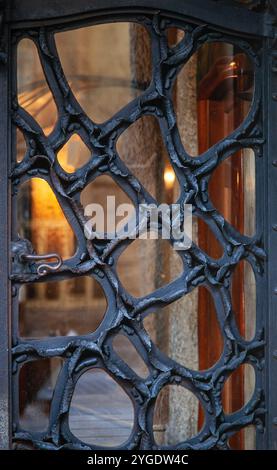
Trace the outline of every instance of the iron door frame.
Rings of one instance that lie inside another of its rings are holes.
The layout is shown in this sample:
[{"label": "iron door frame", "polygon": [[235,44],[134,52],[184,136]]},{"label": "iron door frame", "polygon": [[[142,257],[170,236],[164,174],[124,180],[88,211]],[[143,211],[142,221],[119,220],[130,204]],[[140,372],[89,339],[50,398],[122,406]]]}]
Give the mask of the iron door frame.
[{"label": "iron door frame", "polygon": [[0,449],[11,448],[12,426],[11,397],[12,393],[11,380],[12,367],[11,350],[12,345],[11,330],[11,299],[13,294],[9,274],[11,270],[10,246],[11,242],[11,164],[12,148],[11,115],[11,52],[12,36],[16,30],[35,27],[61,24],[80,25],[87,21],[106,21],[115,17],[127,17],[145,14],[158,14],[177,21],[183,18],[196,24],[207,24],[223,34],[237,36],[242,40],[252,41],[258,40],[263,42],[262,73],[262,101],[259,118],[263,125],[262,134],[264,138],[258,172],[256,176],[258,189],[256,197],[260,199],[259,222],[262,229],[263,248],[267,254],[264,277],[260,282],[260,292],[266,293],[258,303],[257,308],[262,316],[265,329],[265,348],[264,357],[265,365],[261,392],[265,400],[265,419],[264,432],[259,435],[257,446],[264,449],[277,449],[277,393],[277,346],[277,267],[274,256],[277,250],[277,160],[275,154],[277,143],[277,134],[274,126],[277,121],[277,1],[253,1],[244,6],[238,6],[236,1],[220,0],[134,0],[94,0],[90,2],[83,0],[60,1],[50,0],[46,2],[41,0],[9,0],[0,2],[1,39],[0,44],[0,131],[1,143],[0,174],[1,182],[0,215],[1,225],[0,240],[1,244],[0,263],[0,289],[1,293],[0,318]]}]

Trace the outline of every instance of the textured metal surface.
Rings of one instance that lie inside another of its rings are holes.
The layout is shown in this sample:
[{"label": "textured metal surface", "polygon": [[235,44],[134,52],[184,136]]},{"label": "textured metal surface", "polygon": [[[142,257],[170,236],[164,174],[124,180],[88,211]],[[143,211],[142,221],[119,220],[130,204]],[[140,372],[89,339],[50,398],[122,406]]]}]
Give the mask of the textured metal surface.
[{"label": "textured metal surface", "polygon": [[9,48],[9,33],[4,21],[5,15],[4,7],[6,2],[1,1],[0,4],[0,101],[0,139],[1,143],[0,154],[0,183],[1,187],[0,208],[0,218],[1,222],[0,239],[1,248],[0,253],[0,288],[1,292],[0,315],[0,329],[1,333],[0,344],[0,448],[8,448],[10,445],[11,413],[10,404],[11,398],[10,379],[10,284],[7,274],[9,271],[9,242],[10,236],[9,209],[9,184],[8,180],[9,168],[10,143],[9,134],[9,99],[10,95],[9,84],[8,54]]},{"label": "textured metal surface", "polygon": [[[69,431],[68,418],[74,387],[81,374],[90,368],[100,367],[110,374],[128,394],[134,405],[134,428],[123,449],[157,449],[153,434],[153,413],[156,399],[162,387],[168,384],[177,384],[187,388],[198,397],[205,412],[205,424],[198,435],[176,445],[175,449],[226,449],[231,435],[248,425],[255,424],[261,434],[264,428],[265,402],[263,375],[264,341],[262,307],[257,313],[257,331],[252,341],[246,342],[237,330],[230,294],[230,278],[240,260],[248,261],[254,270],[258,284],[264,277],[265,253],[262,240],[262,226],[258,226],[257,236],[249,238],[238,233],[214,208],[209,198],[208,181],[211,174],[224,159],[242,148],[253,148],[257,157],[262,157],[264,141],[262,114],[262,63],[263,43],[240,38],[216,31],[209,26],[176,21],[159,14],[140,15],[135,13],[128,18],[145,25],[152,39],[153,81],[140,97],[134,100],[103,124],[95,124],[84,112],[76,100],[64,75],[55,46],[52,26],[34,27],[30,30],[18,30],[14,35],[14,48],[21,37],[30,37],[37,45],[46,78],[57,103],[59,118],[54,131],[47,138],[37,122],[19,106],[15,95],[13,100],[12,117],[14,125],[23,132],[27,143],[27,152],[22,162],[13,166],[11,176],[15,198],[19,185],[28,179],[39,176],[49,183],[73,228],[78,242],[78,249],[74,257],[64,262],[58,272],[45,274],[43,281],[65,279],[86,274],[96,278],[101,284],[107,296],[108,308],[102,325],[95,333],[81,337],[58,337],[40,340],[21,340],[14,330],[13,362],[14,404],[13,408],[14,442],[27,445],[31,444],[40,449],[89,449],[94,447],[81,442]],[[80,201],[80,192],[91,181],[103,174],[110,175],[129,196],[137,208],[140,202],[151,203],[155,201],[121,160],[115,149],[117,138],[133,123],[144,115],[153,115],[158,119],[166,148],[179,181],[181,190],[180,202],[192,203],[195,216],[202,217],[218,238],[224,249],[224,256],[219,260],[213,260],[195,244],[187,251],[179,252],[184,268],[182,275],[175,281],[143,298],[135,299],[121,285],[116,272],[116,259],[131,241],[115,240],[96,244],[84,238],[85,217]],[[238,129],[199,157],[191,158],[181,144],[171,94],[175,79],[182,65],[207,41],[226,41],[237,45],[248,54],[255,67],[255,93],[250,113]],[[164,307],[190,292],[198,285],[204,285],[210,290],[216,306],[224,347],[220,360],[208,371],[192,371],[162,354],[153,343],[143,327],[142,319],[156,307]],[[20,428],[18,421],[18,376],[20,367],[29,361],[58,356],[64,359],[63,367],[57,381],[51,408],[47,433],[32,433]],[[221,393],[227,379],[241,364],[250,363],[255,368],[256,382],[254,394],[241,410],[227,416],[223,411]],[[76,131],[93,153],[91,160],[82,168],[68,175],[58,163],[57,152]],[[143,380],[119,358],[112,347],[112,337],[121,332],[127,334],[149,368],[149,377]],[[167,45],[166,28],[173,26],[186,28],[185,38],[172,50]],[[22,283],[42,281],[36,272],[22,272],[11,273],[15,295]],[[109,19],[121,19],[120,12]]]}]

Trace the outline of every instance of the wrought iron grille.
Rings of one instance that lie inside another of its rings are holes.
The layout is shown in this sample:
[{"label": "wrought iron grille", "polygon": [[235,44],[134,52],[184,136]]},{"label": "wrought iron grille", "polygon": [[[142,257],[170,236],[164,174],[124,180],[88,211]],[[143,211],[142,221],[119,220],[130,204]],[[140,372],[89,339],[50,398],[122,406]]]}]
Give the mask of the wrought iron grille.
[{"label": "wrought iron grille", "polygon": [[[92,276],[102,285],[109,303],[103,323],[95,333],[74,337],[59,337],[36,340],[19,338],[15,326],[13,332],[13,436],[16,446],[33,446],[39,449],[93,449],[97,447],[82,442],[71,433],[68,422],[71,399],[78,379],[89,368],[102,368],[126,391],[134,406],[134,418],[133,429],[127,442],[119,448],[132,449],[157,449],[153,431],[153,416],[155,403],[160,390],[168,384],[177,384],[191,391],[201,403],[205,413],[205,422],[201,431],[195,436],[173,447],[177,449],[227,449],[229,437],[249,425],[255,424],[259,432],[263,433],[265,412],[265,396],[263,382],[264,342],[262,317],[258,313],[256,335],[250,342],[241,337],[236,326],[230,292],[231,275],[239,262],[244,259],[251,264],[258,281],[263,278],[265,258],[260,227],[257,236],[247,237],[237,232],[214,207],[209,197],[208,182],[211,175],[221,162],[235,152],[247,147],[253,149],[257,158],[263,154],[264,141],[262,115],[262,40],[250,40],[219,31],[206,24],[194,24],[188,20],[174,20],[158,12],[146,14],[113,14],[110,21],[134,21],[144,25],[150,34],[152,45],[152,82],[145,91],[103,124],[94,123],[80,106],[70,87],[62,68],[55,44],[54,33],[63,30],[61,26],[33,26],[29,29],[17,29],[14,33],[14,52],[21,38],[29,38],[36,43],[46,79],[56,102],[59,114],[58,121],[52,133],[47,137],[38,123],[18,103],[15,84],[12,106],[13,125],[24,134],[27,145],[26,157],[19,163],[14,163],[11,174],[14,198],[22,182],[34,177],[43,178],[50,185],[73,229],[78,242],[76,255],[64,263],[56,273],[48,273],[41,279],[32,265],[29,272],[11,273],[15,305],[20,286],[25,283],[66,279],[86,275]],[[158,118],[163,139],[181,188],[180,202],[192,203],[194,215],[203,219],[220,240],[225,253],[220,260],[213,260],[194,243],[189,250],[179,252],[183,262],[183,273],[178,279],[142,298],[134,299],[121,285],[115,267],[117,256],[132,240],[107,240],[101,243],[86,240],[84,233],[85,218],[79,195],[89,182],[104,174],[111,176],[129,196],[137,208],[139,203],[151,203],[156,202],[123,162],[116,150],[116,141],[129,126],[146,114]],[[212,147],[199,157],[192,158],[185,150],[181,142],[172,100],[172,91],[175,80],[182,67],[203,44],[214,41],[223,41],[239,46],[251,59],[255,68],[255,92],[250,112],[242,124],[226,138]],[[214,298],[224,347],[220,360],[210,369],[205,371],[190,370],[161,353],[143,327],[143,320],[154,307],[163,308],[201,285],[206,286]],[[18,377],[20,368],[27,362],[52,357],[63,357],[63,366],[57,380],[51,406],[48,430],[44,433],[33,433],[20,428],[18,416]],[[222,390],[227,379],[239,366],[246,363],[250,364],[255,368],[256,380],[254,395],[240,410],[230,415],[224,412],[222,404]],[[66,173],[58,163],[57,153],[74,133],[78,133],[94,155],[86,165],[72,174]],[[112,339],[119,332],[124,332],[148,366],[150,375],[145,379],[140,378],[113,350]],[[173,49],[168,46],[166,29],[172,27],[184,29],[187,34]]]}]

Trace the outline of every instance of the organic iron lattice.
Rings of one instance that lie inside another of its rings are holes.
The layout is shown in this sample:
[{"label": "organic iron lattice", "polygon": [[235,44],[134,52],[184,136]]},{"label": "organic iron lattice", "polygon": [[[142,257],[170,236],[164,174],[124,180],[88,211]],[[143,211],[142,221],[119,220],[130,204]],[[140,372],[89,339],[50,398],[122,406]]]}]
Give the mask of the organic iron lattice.
[{"label": "organic iron lattice", "polygon": [[[48,429],[45,433],[32,433],[19,427],[16,406],[14,420],[14,440],[17,444],[44,449],[96,449],[73,436],[68,425],[69,408],[75,385],[81,374],[92,368],[101,368],[111,375],[127,393],[134,405],[134,426],[128,441],[120,449],[157,449],[153,431],[153,415],[156,398],[163,387],[169,384],[177,384],[190,390],[201,402],[205,415],[204,427],[197,435],[170,448],[181,449],[226,449],[230,436],[252,423],[262,432],[265,411],[262,375],[264,352],[264,339],[261,319],[257,319],[257,331],[251,342],[241,337],[236,327],[230,292],[230,277],[240,260],[249,261],[258,279],[262,276],[265,257],[260,234],[251,238],[239,234],[212,205],[207,187],[210,175],[224,159],[243,148],[252,148],[257,156],[261,155],[264,141],[262,132],[260,46],[258,41],[251,47],[246,40],[217,31],[206,25],[198,25],[170,19],[158,13],[141,16],[136,13],[135,20],[148,29],[152,44],[152,81],[146,90],[105,123],[97,125],[85,114],[72,92],[64,74],[55,46],[54,33],[60,29],[52,26],[34,27],[30,30],[16,31],[14,48],[22,37],[30,37],[37,46],[45,75],[58,109],[59,117],[53,132],[47,138],[38,124],[18,103],[16,95],[13,100],[13,123],[25,136],[27,151],[23,160],[12,168],[11,177],[15,194],[19,185],[33,177],[41,177],[49,183],[72,227],[78,242],[76,254],[64,263],[57,272],[45,274],[43,280],[56,280],[88,275],[100,282],[106,294],[108,306],[104,321],[96,332],[82,336],[27,340],[19,338],[14,333],[13,354],[14,395],[18,394],[18,373],[22,364],[43,358],[60,357],[64,360],[62,370],[58,377],[52,401]],[[182,202],[191,203],[195,215],[202,218],[217,235],[224,249],[224,255],[218,260],[212,259],[194,243],[189,250],[179,252],[184,264],[183,273],[178,279],[142,298],[133,298],[122,286],[117,276],[114,260],[122,246],[133,242],[124,240],[88,241],[84,235],[85,218],[79,195],[89,182],[103,174],[110,175],[127,194],[137,208],[139,203],[154,203],[153,199],[122,161],[116,150],[117,139],[132,124],[144,115],[152,115],[158,119],[164,142],[180,184]],[[182,146],[172,100],[172,89],[177,76],[182,67],[203,44],[212,41],[223,41],[239,46],[250,58],[255,66],[255,89],[253,102],[249,114],[242,124],[227,137],[199,156],[192,158]],[[155,307],[165,307],[190,292],[198,285],[205,285],[212,294],[215,302],[224,346],[220,360],[210,370],[198,372],[185,367],[161,353],[143,328],[143,319]],[[240,410],[232,414],[225,414],[222,405],[222,389],[230,374],[246,362],[255,368],[256,378],[255,392],[249,402]],[[58,163],[57,153],[74,133],[79,134],[94,156],[81,168],[69,175]],[[149,367],[149,376],[145,379],[138,376],[121,360],[112,347],[113,337],[121,332],[127,335]],[[15,296],[23,283],[41,281],[33,264],[28,272],[12,273]],[[174,48],[168,46],[166,30],[169,26],[184,29],[187,34]],[[134,16],[117,15],[116,19],[134,21]]]}]

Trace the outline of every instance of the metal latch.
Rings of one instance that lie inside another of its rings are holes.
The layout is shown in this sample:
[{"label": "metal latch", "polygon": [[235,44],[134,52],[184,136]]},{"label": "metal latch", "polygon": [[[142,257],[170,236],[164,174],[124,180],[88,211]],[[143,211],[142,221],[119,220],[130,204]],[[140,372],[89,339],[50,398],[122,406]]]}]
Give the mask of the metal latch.
[{"label": "metal latch", "polygon": [[[49,273],[58,271],[62,265],[63,261],[60,255],[56,253],[50,253],[42,255],[38,255],[36,254],[30,241],[26,239],[19,238],[16,242],[12,242],[12,266],[13,274],[32,273],[37,273],[40,277],[45,275]],[[44,263],[38,264],[37,261],[50,260],[56,260],[56,263]]]}]

